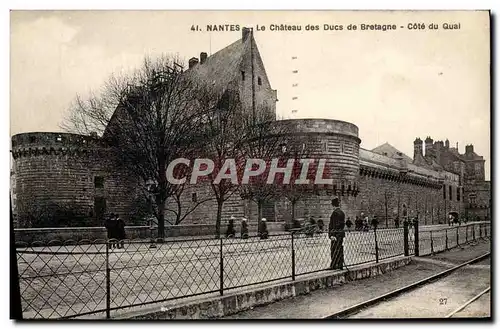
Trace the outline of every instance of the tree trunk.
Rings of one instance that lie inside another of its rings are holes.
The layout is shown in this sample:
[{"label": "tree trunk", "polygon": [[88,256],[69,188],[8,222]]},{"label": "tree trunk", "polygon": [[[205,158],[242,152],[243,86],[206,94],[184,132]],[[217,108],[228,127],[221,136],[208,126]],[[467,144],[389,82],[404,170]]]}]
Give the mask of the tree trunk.
[{"label": "tree trunk", "polygon": [[216,228],[215,226],[216,234],[215,238],[220,238],[221,230],[221,219],[222,215],[223,201],[218,199],[217,202],[217,207],[216,224]]},{"label": "tree trunk", "polygon": [[258,210],[258,215],[257,213],[258,219],[257,223],[258,225],[258,233],[260,233],[260,225],[262,217],[263,206],[263,202],[264,201],[260,200],[257,202]]},{"label": "tree trunk", "polygon": [[165,201],[161,196],[157,202],[158,212],[158,238],[159,242],[163,242],[164,241],[165,233]]},{"label": "tree trunk", "polygon": [[292,224],[295,219],[295,212],[296,202],[297,201],[293,200],[291,202],[291,208],[292,206],[291,212],[292,212],[291,216],[292,222]]}]

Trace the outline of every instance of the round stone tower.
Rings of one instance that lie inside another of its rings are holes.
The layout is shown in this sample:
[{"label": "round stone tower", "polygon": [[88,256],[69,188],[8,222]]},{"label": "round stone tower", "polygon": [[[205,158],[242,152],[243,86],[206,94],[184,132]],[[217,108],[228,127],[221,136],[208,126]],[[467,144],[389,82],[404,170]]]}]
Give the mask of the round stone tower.
[{"label": "round stone tower", "polygon": [[[47,225],[36,221],[42,221],[44,215],[58,213],[62,216],[85,218],[94,218],[94,204],[96,193],[96,186],[100,186],[99,178],[99,160],[97,144],[94,138],[75,134],[42,132],[15,134],[12,138],[12,153],[16,175],[17,210],[19,221],[22,226],[32,226]],[[66,226],[72,226],[70,222]]]},{"label": "round stone tower", "polygon": [[298,141],[304,141],[311,152],[307,157],[317,160],[322,159],[326,160],[324,174],[324,178],[330,178],[334,181],[332,185],[318,185],[314,191],[298,204],[295,217],[303,217],[313,216],[317,219],[321,218],[324,222],[328,221],[332,210],[331,201],[335,194],[341,198],[341,206],[347,214],[355,211],[355,199],[358,192],[359,162],[359,146],[361,141],[358,135],[358,127],[351,123],[339,120],[317,119],[293,119],[279,121],[280,124],[288,125],[287,131]]}]

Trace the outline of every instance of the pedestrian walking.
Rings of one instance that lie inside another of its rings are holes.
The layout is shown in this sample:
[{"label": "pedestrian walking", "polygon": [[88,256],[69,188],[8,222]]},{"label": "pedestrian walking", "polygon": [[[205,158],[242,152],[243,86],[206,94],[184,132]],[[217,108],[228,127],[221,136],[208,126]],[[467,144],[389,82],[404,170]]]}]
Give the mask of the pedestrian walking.
[{"label": "pedestrian walking", "polygon": [[226,232],[226,238],[234,238],[236,234],[236,232],[234,226],[234,220],[235,220],[234,216],[231,216],[231,217],[229,220]]},{"label": "pedestrian walking", "polygon": [[323,232],[324,228],[324,223],[322,219],[320,219],[322,218],[318,219],[317,224],[319,232]]},{"label": "pedestrian walking", "polygon": [[241,223],[241,238],[244,239],[248,239],[249,236],[248,231],[248,227],[247,218],[243,217]]},{"label": "pedestrian walking", "polygon": [[268,237],[267,222],[266,218],[262,218],[260,223],[259,232],[260,239],[267,239]]},{"label": "pedestrian walking", "polygon": [[344,212],[340,208],[340,199],[336,196],[332,201],[332,205],[334,209],[330,218],[329,229],[329,237],[331,241],[331,260],[330,269],[337,269],[341,270],[343,268],[344,258],[343,244],[343,240],[345,236],[344,228],[345,224],[345,216]]},{"label": "pedestrian walking", "polygon": [[374,215],[371,222],[371,226],[375,229],[378,227],[379,221],[376,215]]},{"label": "pedestrian walking", "polygon": [[399,223],[400,225],[399,221],[399,217],[396,217],[394,220],[395,227],[398,228],[399,228]]},{"label": "pedestrian walking", "polygon": [[[355,221],[355,230],[358,231],[362,230],[362,221],[360,217],[358,216],[356,216]],[[363,213],[360,215],[363,216]]]},{"label": "pedestrian walking", "polygon": [[350,230],[353,224],[349,216],[348,218],[345,224],[346,224],[348,230]]},{"label": "pedestrian walking", "polygon": [[116,221],[116,225],[117,243],[117,248],[124,248],[124,240],[126,239],[125,226],[125,222],[120,218],[118,214],[115,214]]},{"label": "pedestrian walking", "polygon": [[369,229],[369,218],[370,217],[366,216],[365,217],[363,220],[363,231],[368,231]]},{"label": "pedestrian walking", "polygon": [[307,226],[306,227],[306,233],[308,237],[313,237],[316,229],[316,222],[313,216],[311,216],[309,220],[309,222]]},{"label": "pedestrian walking", "polygon": [[117,222],[115,219],[115,214],[111,213],[109,217],[106,219],[105,223],[105,227],[107,231],[108,244],[110,249],[115,249],[117,234],[116,235],[117,230]]}]

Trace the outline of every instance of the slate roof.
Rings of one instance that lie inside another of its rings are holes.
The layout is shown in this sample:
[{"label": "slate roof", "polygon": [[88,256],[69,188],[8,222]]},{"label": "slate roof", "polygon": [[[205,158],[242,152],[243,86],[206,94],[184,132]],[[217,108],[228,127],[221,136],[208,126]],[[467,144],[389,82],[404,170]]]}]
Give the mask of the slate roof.
[{"label": "slate roof", "polygon": [[[255,43],[252,32],[245,40],[239,39],[222,49],[207,57],[206,61],[202,65],[200,62],[182,73],[182,78],[192,79],[197,83],[214,89],[221,94],[229,87],[234,86],[238,86],[236,80],[240,78],[241,71],[240,66],[244,58],[245,54],[249,53],[252,48],[251,46],[252,42]],[[119,105],[112,116],[109,123],[104,132],[103,137],[105,137],[111,124],[122,110]],[[259,57],[257,47],[255,44],[253,49]]]},{"label": "slate roof", "polygon": [[251,43],[253,39],[253,35],[251,35],[244,40],[239,39],[226,47],[209,56],[203,64],[199,63],[182,74],[188,78],[198,82],[202,82],[221,91],[226,88],[233,82],[240,77],[241,72],[240,67],[241,63],[246,52],[249,52],[251,48]]},{"label": "slate roof", "polygon": [[392,158],[397,158],[399,153],[401,154],[403,158],[407,163],[411,163],[413,162],[412,158],[411,158],[402,152],[397,149],[393,146],[387,142],[383,144],[372,149],[371,152],[372,152]]}]

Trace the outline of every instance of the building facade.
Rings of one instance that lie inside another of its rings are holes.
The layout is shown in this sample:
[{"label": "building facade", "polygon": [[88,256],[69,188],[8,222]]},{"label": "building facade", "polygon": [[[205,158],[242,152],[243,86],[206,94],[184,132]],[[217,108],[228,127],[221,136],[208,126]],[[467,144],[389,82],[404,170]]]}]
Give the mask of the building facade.
[{"label": "building facade", "polygon": [[[401,218],[403,206],[407,209],[410,216],[417,217],[424,224],[444,223],[449,212],[456,212],[463,216],[479,219],[490,219],[490,183],[484,179],[484,158],[474,153],[473,145],[467,145],[464,155],[449,145],[449,141],[433,141],[429,136],[423,141],[419,138],[415,139],[413,159],[386,143],[372,150],[361,149],[358,127],[350,122],[325,119],[278,120],[279,124],[288,125],[295,140],[304,142],[314,158],[327,160],[326,168],[333,180],[333,185],[318,186],[300,198],[294,206],[296,218],[313,216],[317,219],[328,220],[331,212],[331,200],[334,195],[339,196],[347,216],[353,219],[362,213],[378,217],[382,227],[393,227],[395,218]],[[88,226],[101,226],[105,215],[112,212],[120,213],[123,218],[132,218],[139,201],[138,182],[107,167],[106,154],[99,145],[99,138],[62,133],[25,133],[12,136],[12,154],[14,159],[16,210],[23,226],[41,226],[37,221],[44,211],[57,211],[80,216]],[[256,115],[256,111],[264,111],[271,117],[276,118],[277,91],[272,88],[251,29],[244,29],[241,39],[210,56],[202,52],[199,58],[191,58],[185,76],[205,82],[215,88],[231,88],[238,92],[243,110]],[[257,223],[257,205],[235,193],[225,202],[222,215],[224,222],[231,216],[248,218]],[[286,222],[292,218],[292,204],[285,198],[278,198],[263,205],[263,216],[271,221]],[[213,199],[199,205],[183,220],[183,224],[214,224],[217,208]],[[211,191],[208,185],[187,186],[181,198],[183,204],[196,203],[200,200],[210,198]],[[57,225],[68,226],[72,224],[62,222]]]}]

